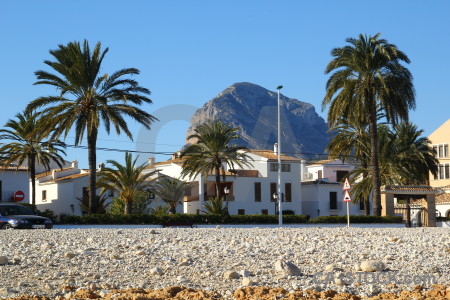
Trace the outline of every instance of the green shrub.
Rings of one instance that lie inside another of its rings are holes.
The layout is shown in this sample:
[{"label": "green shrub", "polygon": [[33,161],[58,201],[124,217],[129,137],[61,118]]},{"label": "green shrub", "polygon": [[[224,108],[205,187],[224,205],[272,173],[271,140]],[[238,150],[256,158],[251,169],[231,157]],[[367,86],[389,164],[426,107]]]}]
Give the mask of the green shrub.
[{"label": "green shrub", "polygon": [[[403,221],[401,216],[370,216],[350,215],[350,223],[402,223]],[[347,223],[347,216],[319,216],[319,217],[309,220],[310,223],[325,223],[329,224],[336,223]]]},{"label": "green shrub", "polygon": [[444,222],[445,220],[445,222],[450,221],[450,217],[438,217],[437,216],[436,221],[440,222]]}]

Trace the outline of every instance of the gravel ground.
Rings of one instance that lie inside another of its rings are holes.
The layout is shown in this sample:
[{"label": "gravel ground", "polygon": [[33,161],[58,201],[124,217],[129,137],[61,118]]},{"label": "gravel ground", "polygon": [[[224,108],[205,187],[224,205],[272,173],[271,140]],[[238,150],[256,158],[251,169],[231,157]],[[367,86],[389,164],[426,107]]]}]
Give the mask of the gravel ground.
[{"label": "gravel ground", "polygon": [[134,288],[145,289],[162,289],[166,287],[179,285],[228,298],[239,298],[235,291],[243,287],[249,289],[266,286],[283,288],[286,292],[292,294],[299,290],[318,293],[330,290],[367,297],[386,292],[399,293],[404,290],[429,290],[434,283],[444,285],[444,291],[450,284],[450,230],[446,228],[352,228],[309,227],[305,228],[186,228],[84,229],[32,230],[13,230],[1,231],[0,266],[0,298],[8,298],[26,295],[73,298],[79,289],[90,290],[103,297],[118,289]]}]

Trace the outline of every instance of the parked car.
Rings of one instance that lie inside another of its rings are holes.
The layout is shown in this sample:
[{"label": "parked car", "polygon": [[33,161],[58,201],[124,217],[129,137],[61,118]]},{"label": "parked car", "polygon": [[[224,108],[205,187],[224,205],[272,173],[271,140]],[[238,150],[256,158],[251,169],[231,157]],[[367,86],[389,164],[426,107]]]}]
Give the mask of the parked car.
[{"label": "parked car", "polygon": [[39,229],[37,228],[45,229],[49,229],[53,227],[53,224],[51,219],[45,217],[39,216],[33,211],[23,206],[15,204],[6,204],[0,203],[0,229]]}]

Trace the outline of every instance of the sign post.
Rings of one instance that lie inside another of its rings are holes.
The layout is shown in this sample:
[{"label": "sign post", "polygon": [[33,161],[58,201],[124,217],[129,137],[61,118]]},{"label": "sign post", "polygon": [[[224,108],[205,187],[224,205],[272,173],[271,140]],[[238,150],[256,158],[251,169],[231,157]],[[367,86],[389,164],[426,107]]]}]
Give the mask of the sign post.
[{"label": "sign post", "polygon": [[346,202],[347,212],[347,227],[350,227],[350,216],[349,207],[349,203],[351,200],[351,198],[349,192],[350,188],[351,188],[350,184],[348,180],[348,178],[346,178],[344,184],[343,189],[345,192],[344,191],[344,196],[343,201]]}]

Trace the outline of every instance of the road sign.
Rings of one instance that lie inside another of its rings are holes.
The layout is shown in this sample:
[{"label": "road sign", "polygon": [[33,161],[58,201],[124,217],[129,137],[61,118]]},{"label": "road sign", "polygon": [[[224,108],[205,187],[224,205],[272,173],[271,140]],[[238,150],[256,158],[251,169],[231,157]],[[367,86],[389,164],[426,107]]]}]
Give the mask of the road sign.
[{"label": "road sign", "polygon": [[350,194],[349,194],[348,190],[345,190],[344,197],[343,201],[346,202],[350,202],[351,200]]},{"label": "road sign", "polygon": [[23,191],[18,190],[18,191],[15,192],[13,198],[14,196],[14,200],[18,202],[23,201],[25,197],[25,195]]},{"label": "road sign", "polygon": [[348,178],[346,178],[344,183],[343,190],[349,190],[351,188],[350,184],[348,180]]}]

